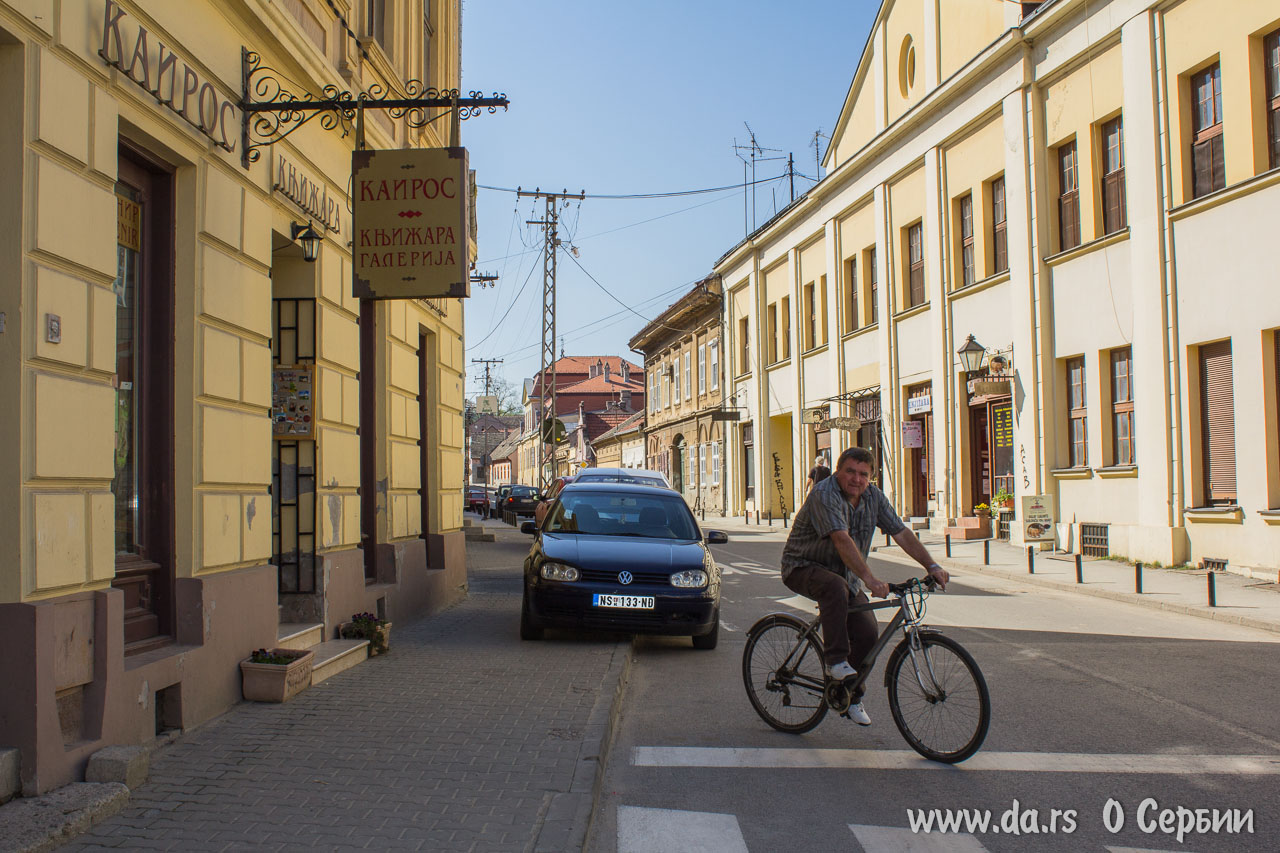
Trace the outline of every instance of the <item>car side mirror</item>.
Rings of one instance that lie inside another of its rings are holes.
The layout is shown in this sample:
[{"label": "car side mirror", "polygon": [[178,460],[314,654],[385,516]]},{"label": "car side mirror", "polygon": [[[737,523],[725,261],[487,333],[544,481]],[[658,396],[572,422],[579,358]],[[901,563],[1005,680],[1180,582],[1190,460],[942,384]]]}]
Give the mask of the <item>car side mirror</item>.
[{"label": "car side mirror", "polygon": [[536,523],[532,521],[526,521],[521,524],[520,531],[526,534],[535,535],[537,531]]},{"label": "car side mirror", "polygon": [[704,535],[704,539],[707,544],[725,544],[730,540],[725,532],[716,530],[707,530]]}]

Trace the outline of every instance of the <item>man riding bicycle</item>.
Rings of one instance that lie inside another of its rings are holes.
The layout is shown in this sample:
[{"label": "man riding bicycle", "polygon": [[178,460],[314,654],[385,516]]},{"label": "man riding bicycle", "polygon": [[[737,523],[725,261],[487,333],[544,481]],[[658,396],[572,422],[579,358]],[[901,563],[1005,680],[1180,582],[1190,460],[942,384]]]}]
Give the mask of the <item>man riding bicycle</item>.
[{"label": "man riding bicycle", "polygon": [[[910,530],[906,528],[882,492],[870,482],[873,465],[872,453],[856,446],[841,453],[833,475],[816,483],[794,520],[781,560],[782,580],[789,589],[818,603],[825,653],[825,668],[830,679],[851,683],[857,674],[852,664],[862,661],[878,640],[878,625],[871,611],[849,611],[850,603],[868,603],[867,590],[880,599],[889,596],[888,585],[874,576],[866,561],[876,526],[893,538],[904,551],[919,563],[944,589],[949,577]],[[863,727],[872,723],[861,703],[861,695],[854,695],[848,709],[848,716]]]}]

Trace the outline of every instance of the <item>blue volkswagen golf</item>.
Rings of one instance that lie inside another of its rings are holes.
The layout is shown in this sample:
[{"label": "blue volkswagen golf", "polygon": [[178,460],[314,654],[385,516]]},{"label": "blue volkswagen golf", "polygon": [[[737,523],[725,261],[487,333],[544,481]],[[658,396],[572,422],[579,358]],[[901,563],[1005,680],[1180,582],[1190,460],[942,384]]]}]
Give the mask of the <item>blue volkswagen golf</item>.
[{"label": "blue volkswagen golf", "polygon": [[545,628],[605,630],[691,637],[696,649],[714,649],[718,639],[721,574],[707,545],[728,542],[728,537],[721,531],[700,531],[689,508],[677,492],[648,486],[589,482],[567,484],[539,527],[528,521],[520,529],[536,537],[524,564],[524,586],[520,634],[525,641],[541,639]]}]

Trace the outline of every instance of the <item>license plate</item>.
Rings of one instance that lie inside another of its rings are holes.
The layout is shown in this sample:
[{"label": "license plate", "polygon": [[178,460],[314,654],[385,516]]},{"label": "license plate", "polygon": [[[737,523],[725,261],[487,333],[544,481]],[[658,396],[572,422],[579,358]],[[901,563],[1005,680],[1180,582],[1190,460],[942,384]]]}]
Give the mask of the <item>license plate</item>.
[{"label": "license plate", "polygon": [[593,606],[609,608],[634,609],[653,609],[655,605],[655,598],[651,596],[619,595],[613,594],[593,594]]}]

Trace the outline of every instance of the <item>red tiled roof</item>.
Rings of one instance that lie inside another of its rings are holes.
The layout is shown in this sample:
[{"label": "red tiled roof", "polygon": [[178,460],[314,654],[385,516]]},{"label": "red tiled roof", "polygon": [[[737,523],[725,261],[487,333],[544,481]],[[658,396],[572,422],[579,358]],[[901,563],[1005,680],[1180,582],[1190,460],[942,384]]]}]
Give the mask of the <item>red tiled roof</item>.
[{"label": "red tiled roof", "polygon": [[629,415],[627,418],[593,440],[593,442],[618,436],[635,429],[639,429],[643,427],[645,412],[642,410]]},{"label": "red tiled roof", "polygon": [[585,378],[572,384],[563,384],[557,376],[557,394],[588,394],[595,393],[616,394],[623,390],[629,390],[635,395],[644,393],[644,387],[642,381],[634,374],[627,382],[623,382],[620,375],[612,374],[607,378],[603,374],[593,377]]},{"label": "red tiled roof", "polygon": [[[599,361],[610,368],[610,377],[620,376],[622,365],[624,361],[628,366],[631,377],[636,377],[635,382],[640,383],[639,377],[643,376],[643,368],[618,356],[563,356],[555,362],[557,390],[562,390],[567,386],[590,378],[591,368]],[[530,397],[541,397],[542,376],[540,371],[533,378],[533,385],[530,391]]]},{"label": "red tiled roof", "polygon": [[632,413],[613,411],[606,412],[587,412],[584,417],[587,441],[590,442],[612,429],[630,417]]}]

